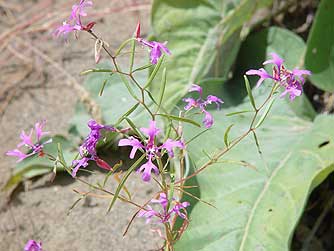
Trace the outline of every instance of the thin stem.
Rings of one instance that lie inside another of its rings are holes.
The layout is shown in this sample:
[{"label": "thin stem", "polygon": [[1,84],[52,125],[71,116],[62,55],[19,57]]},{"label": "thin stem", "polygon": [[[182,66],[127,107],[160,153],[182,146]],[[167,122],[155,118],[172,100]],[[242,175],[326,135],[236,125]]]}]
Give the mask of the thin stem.
[{"label": "thin stem", "polygon": [[200,167],[200,168],[190,175],[174,183],[177,184],[182,183],[191,178],[197,175],[204,170],[209,166],[217,162],[222,156],[228,152],[245,138],[252,132],[255,131],[254,124],[258,115],[260,111],[268,102],[272,97],[274,93],[277,88],[277,83],[275,83],[270,93],[266,99],[260,107],[255,110],[255,113],[251,121],[249,129],[240,136],[233,140],[231,144],[223,149],[223,150],[214,155],[211,159]]}]

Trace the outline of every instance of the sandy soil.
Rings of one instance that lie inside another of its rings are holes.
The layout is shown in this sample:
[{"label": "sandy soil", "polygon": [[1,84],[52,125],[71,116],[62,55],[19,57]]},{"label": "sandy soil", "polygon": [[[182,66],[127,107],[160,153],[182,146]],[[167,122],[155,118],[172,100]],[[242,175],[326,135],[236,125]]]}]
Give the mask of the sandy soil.
[{"label": "sandy soil", "polygon": [[[94,63],[94,43],[86,34],[80,35],[79,40],[72,39],[66,45],[63,41],[52,39],[51,33],[56,23],[60,23],[67,16],[74,1],[48,0],[31,1],[9,0],[11,1],[0,1],[0,109],[1,116],[0,127],[0,153],[16,147],[20,130],[29,128],[38,120],[45,118],[48,122],[47,129],[56,134],[66,134],[69,120],[74,114],[74,104],[78,101],[77,93],[68,84],[75,82],[81,84],[84,79],[77,74],[83,69],[91,67]],[[88,191],[84,184],[74,183],[69,176],[59,175],[51,186],[47,177],[23,183],[25,188],[15,195],[10,206],[6,205],[6,194],[2,193],[0,197],[0,250],[13,251],[22,250],[26,241],[31,238],[42,240],[46,251],[105,250],[146,250],[157,249],[161,241],[141,219],[135,221],[127,236],[123,239],[122,234],[135,208],[119,202],[110,214],[106,215],[109,199],[94,199],[83,201],[67,216],[69,208],[78,197],[72,190]],[[140,17],[145,34],[149,26],[149,1],[139,0],[100,0],[95,2],[93,19],[97,21],[96,31],[114,48],[131,35]],[[135,194],[134,199],[142,203],[155,189],[140,181],[135,174],[130,180],[128,186]],[[2,187],[9,177],[15,163],[13,159],[0,155],[0,186]],[[103,178],[103,173],[95,175],[85,176],[82,178],[93,183]]]}]

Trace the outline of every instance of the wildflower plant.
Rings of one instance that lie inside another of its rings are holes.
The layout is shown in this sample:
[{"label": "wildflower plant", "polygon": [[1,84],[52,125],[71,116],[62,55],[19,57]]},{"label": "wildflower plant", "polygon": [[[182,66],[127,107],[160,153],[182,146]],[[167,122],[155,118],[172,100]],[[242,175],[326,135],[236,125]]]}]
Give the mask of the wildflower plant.
[{"label": "wildflower plant", "polygon": [[[102,54],[113,64],[108,68],[95,68],[83,72],[83,74],[103,74],[118,75],[134,104],[130,109],[113,121],[99,121],[95,117],[86,122],[90,131],[79,147],[75,158],[69,163],[65,161],[61,144],[57,145],[57,155],[43,151],[44,145],[51,143],[51,139],[41,139],[49,133],[42,131],[46,121],[38,122],[28,135],[23,131],[20,136],[21,140],[16,149],[7,152],[7,155],[17,157],[19,162],[29,157],[47,158],[56,166],[60,166],[79,182],[85,183],[91,189],[110,197],[109,213],[117,200],[135,207],[137,210],[132,219],[145,218],[146,223],[163,226],[162,237],[164,241],[162,250],[174,250],[175,243],[182,237],[192,219],[188,212],[191,207],[190,199],[204,203],[214,208],[210,202],[204,201],[188,191],[188,181],[219,162],[225,161],[223,157],[250,135],[254,137],[254,146],[261,156],[262,152],[257,133],[269,114],[276,99],[288,95],[291,102],[302,95],[305,78],[312,73],[308,70],[295,69],[291,70],[286,68],[284,60],[277,53],[271,53],[270,58],[262,64],[272,66],[272,73],[268,73],[264,68],[247,70],[244,76],[245,88],[247,92],[250,110],[235,112],[229,116],[251,113],[250,119],[239,135],[231,140],[229,134],[233,125],[228,126],[224,135],[217,135],[221,140],[221,146],[218,151],[207,154],[208,159],[190,173],[189,144],[199,136],[215,128],[215,116],[224,117],[224,99],[213,93],[205,97],[200,81],[188,84],[188,91],[181,101],[181,109],[167,109],[164,104],[165,91],[168,87],[167,77],[168,65],[164,64],[167,57],[173,57],[173,51],[169,49],[167,41],[150,41],[141,37],[140,22],[135,29],[134,35],[122,43],[116,51],[110,50],[108,45],[94,30],[95,21],[90,19],[88,10],[93,6],[93,2],[82,0],[73,6],[69,18],[54,31],[55,36],[67,38],[72,32],[76,37],[80,31],[88,33],[95,42],[95,62],[99,62]],[[114,136],[113,146],[119,149],[127,148],[130,152],[128,158],[133,161],[130,167],[121,175],[115,173],[121,162],[112,167],[99,154],[98,145],[104,142],[110,135]],[[156,184],[160,190],[142,204],[134,201],[126,187],[126,182],[130,175],[140,175],[142,182]],[[102,184],[91,184],[80,178],[80,172],[86,169],[91,162],[108,171]],[[254,97],[247,75],[254,75],[258,78],[256,88],[263,88],[267,94],[259,104]],[[148,49],[149,64],[136,66],[135,62],[137,45]],[[185,130],[190,126],[205,127],[202,131],[190,139],[185,139]],[[115,176],[119,186],[111,192],[103,185],[110,176]],[[139,110],[145,114],[145,127],[140,123],[132,119],[131,115]],[[136,78],[136,73],[150,68],[148,81],[142,82]],[[122,53],[129,56],[129,67],[119,65],[118,60]],[[25,250],[41,250],[41,244],[30,240]],[[155,96],[150,87],[154,81],[159,84],[160,94]],[[198,114],[202,116],[202,126],[197,122]],[[271,81],[269,87],[262,83],[266,80]],[[28,148],[27,152],[18,149],[24,146]],[[81,196],[90,196],[90,193],[82,192]],[[99,94],[103,97],[104,83]],[[217,112],[209,111],[211,107],[217,108]],[[134,220],[130,220],[126,233]],[[35,130],[36,140],[31,139]],[[126,51],[130,47],[130,53]]]}]

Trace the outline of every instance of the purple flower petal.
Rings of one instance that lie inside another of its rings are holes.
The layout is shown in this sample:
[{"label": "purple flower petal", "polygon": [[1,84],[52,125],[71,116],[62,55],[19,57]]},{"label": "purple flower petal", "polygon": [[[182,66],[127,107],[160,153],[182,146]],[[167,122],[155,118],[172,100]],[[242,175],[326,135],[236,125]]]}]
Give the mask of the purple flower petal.
[{"label": "purple flower petal", "polygon": [[172,211],[182,218],[185,219],[187,218],[186,214],[181,212],[181,210],[186,210],[184,209],[190,205],[190,203],[188,202],[184,202],[182,203],[178,203],[173,207]]},{"label": "purple flower petal", "polygon": [[279,69],[280,69],[282,64],[283,64],[284,61],[278,54],[274,53],[270,53],[270,54],[272,58],[273,59],[266,60],[263,64],[263,65],[270,64],[275,64],[278,68]]},{"label": "purple flower petal", "polygon": [[194,91],[199,93],[199,94],[202,99],[202,87],[198,86],[200,85],[192,84],[190,90],[189,88],[188,92],[194,92]]},{"label": "purple flower petal", "polygon": [[167,47],[166,46],[167,42],[161,43],[154,41],[147,41],[141,38],[137,38],[138,42],[150,48],[151,49],[150,56],[151,62],[152,64],[156,64],[162,54],[162,51],[170,55],[171,53]]},{"label": "purple flower petal", "polygon": [[171,139],[167,139],[165,143],[161,146],[162,149],[166,149],[170,157],[173,158],[174,156],[173,148],[177,147],[183,149],[185,148],[183,147],[185,147],[183,142],[181,141],[175,141]]},{"label": "purple flower petal", "polygon": [[292,72],[293,77],[295,77],[299,78],[302,82],[301,84],[304,84],[305,80],[303,76],[304,75],[311,75],[311,71],[307,70],[294,69]]},{"label": "purple flower petal", "polygon": [[302,93],[302,87],[300,85],[296,84],[294,86],[290,86],[286,87],[285,91],[280,95],[281,98],[285,96],[285,95],[289,93],[289,97],[290,101],[293,101],[294,100],[296,96],[300,96]]},{"label": "purple flower petal", "polygon": [[143,164],[139,169],[138,171],[141,172],[143,172],[142,176],[142,180],[145,182],[149,182],[151,179],[151,175],[152,169],[157,176],[159,174],[159,170],[152,162],[150,158],[147,163]]},{"label": "purple flower petal", "polygon": [[256,70],[252,69],[247,71],[246,74],[247,75],[258,75],[260,78],[257,83],[256,86],[257,87],[259,87],[265,79],[269,79],[269,78],[273,79],[273,77],[269,74],[266,72],[264,68],[260,68],[262,69]]},{"label": "purple flower petal", "polygon": [[82,30],[82,27],[79,25],[73,25],[69,24],[65,21],[66,22],[63,22],[62,26],[59,26],[53,33],[55,37],[58,37],[62,35],[65,36],[69,33],[71,32],[78,31]]},{"label": "purple flower petal", "polygon": [[203,114],[204,112],[205,116],[203,120],[203,124],[204,124],[206,128],[211,128],[213,124],[214,120],[213,121],[213,117],[210,113],[203,109]]},{"label": "purple flower petal", "polygon": [[44,121],[38,122],[35,124],[35,128],[36,138],[38,142],[39,142],[41,138],[45,135],[49,134],[49,132],[43,132],[43,128],[44,128],[46,124],[46,120],[42,120]]},{"label": "purple flower petal", "polygon": [[145,209],[140,210],[138,214],[138,217],[145,217],[146,219],[146,224],[150,222],[152,218],[152,217],[157,216],[160,214],[154,210],[153,210],[151,206],[147,205],[147,208]]},{"label": "purple flower petal", "polygon": [[32,141],[32,136],[33,130],[32,128],[28,136],[23,129],[23,131],[22,131],[20,135],[21,141],[17,146],[18,147],[26,146],[31,147],[35,146],[34,145]]},{"label": "purple flower petal", "polygon": [[72,6],[72,11],[71,13],[70,20],[74,20],[76,23],[81,24],[80,16],[87,16],[87,14],[85,10],[85,8],[90,7],[94,4],[92,3],[94,2],[90,1],[81,0],[79,4],[76,4]]},{"label": "purple flower petal", "polygon": [[183,101],[189,103],[183,108],[187,111],[190,110],[192,108],[198,107],[198,105],[195,99],[191,98],[184,98]]},{"label": "purple flower petal", "polygon": [[75,160],[73,160],[72,163],[73,168],[72,170],[72,174],[71,174],[73,178],[76,176],[77,172],[81,166],[82,167],[84,168],[88,166],[88,161],[92,159],[85,157],[81,158],[83,159]]},{"label": "purple flower petal", "polygon": [[39,243],[34,240],[29,240],[26,244],[24,248],[24,251],[43,251],[42,248],[42,244],[40,241]]},{"label": "purple flower petal", "polygon": [[[43,122],[38,122],[35,124],[36,136],[37,141],[34,145],[32,138],[32,136],[34,129],[32,128],[28,136],[25,132],[26,131],[22,131],[20,135],[21,142],[17,145],[17,149],[23,146],[26,146],[30,151],[29,155],[24,153],[20,150],[16,149],[6,152],[6,155],[18,157],[17,163],[18,162],[19,162],[26,158],[39,153],[43,153],[43,146],[53,141],[50,139],[43,143],[40,142],[42,136],[43,136],[49,132],[43,132],[42,129],[45,125],[46,121],[41,121]],[[43,154],[39,155],[43,157]]]},{"label": "purple flower petal", "polygon": [[158,59],[161,57],[162,53],[159,47],[158,46],[154,46],[151,50],[150,55],[151,63],[153,64],[157,64]]},{"label": "purple flower petal", "polygon": [[154,199],[151,200],[152,203],[157,203],[161,204],[161,205],[165,210],[167,207],[168,203],[168,199],[166,193],[160,193],[159,198],[158,200]]},{"label": "purple flower petal", "polygon": [[31,154],[27,155],[29,154],[24,154],[24,153],[17,149],[15,149],[13,150],[7,151],[6,154],[7,156],[11,156],[18,157],[18,160],[16,161],[17,163],[20,162],[26,158],[30,156],[31,156]]},{"label": "purple flower petal", "polygon": [[129,137],[129,139],[121,139],[119,142],[118,146],[132,146],[132,149],[130,155],[130,159],[133,159],[135,155],[137,150],[140,148],[144,148],[144,147],[139,140],[133,137]]},{"label": "purple flower petal", "polygon": [[156,126],[156,121],[152,120],[151,119],[149,128],[141,128],[140,130],[144,133],[149,137],[149,142],[150,144],[154,144],[154,140],[155,136],[159,134],[160,132],[160,131]]},{"label": "purple flower petal", "polygon": [[102,125],[93,120],[89,120],[88,123],[88,127],[90,128],[90,132],[88,136],[85,139],[83,143],[80,147],[79,149],[81,157],[88,153],[89,154],[93,156],[97,155],[96,154],[96,147],[98,142],[101,138],[102,137],[101,130],[114,131],[116,130],[111,126]]},{"label": "purple flower petal", "polygon": [[219,98],[213,95],[209,95],[204,103],[205,103],[205,106],[209,104],[215,103],[216,104],[218,109],[220,109],[220,104],[221,104],[225,103]]}]

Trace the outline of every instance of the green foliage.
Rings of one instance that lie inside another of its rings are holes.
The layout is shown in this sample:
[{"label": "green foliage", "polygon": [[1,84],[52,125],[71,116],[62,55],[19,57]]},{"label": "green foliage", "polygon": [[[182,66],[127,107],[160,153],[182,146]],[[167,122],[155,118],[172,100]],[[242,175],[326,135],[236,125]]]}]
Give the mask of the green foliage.
[{"label": "green foliage", "polygon": [[[168,41],[168,47],[172,52],[172,56],[167,58],[166,66],[171,74],[168,75],[168,87],[165,94],[164,104],[165,108],[169,111],[173,109],[175,104],[185,95],[190,85],[203,79],[208,74],[216,59],[218,59],[215,66],[212,74],[216,77],[226,78],[235,59],[240,45],[240,34],[242,28],[259,6],[268,5],[272,1],[236,0],[223,1],[213,0],[155,0],[152,9],[152,23],[154,35],[161,41]],[[159,91],[159,85],[153,85],[151,89],[154,95],[158,95]]]},{"label": "green foliage", "polygon": [[309,37],[307,43],[307,48],[305,60],[305,64],[306,68],[312,71],[312,75],[310,78],[313,84],[319,88],[326,91],[330,92],[334,91],[334,21],[333,8],[334,10],[334,1],[330,0],[322,0],[320,3]]},{"label": "green foliage", "polygon": [[[196,204],[190,215],[191,221],[189,226],[182,239],[177,243],[176,250],[257,250],[263,250],[278,251],[289,250],[289,245],[295,225],[303,211],[308,196],[315,184],[319,184],[334,168],[333,144],[334,132],[332,125],[334,121],[334,116],[318,116],[314,123],[296,117],[283,100],[279,100],[274,106],[266,121],[257,131],[257,135],[263,154],[259,154],[253,139],[250,135],[223,158],[224,162],[211,165],[203,172],[196,177],[200,189],[201,199],[215,205],[217,209],[213,208],[201,203]],[[223,134],[230,123],[235,125],[229,134],[234,138],[246,131],[252,114],[235,115],[232,120],[227,120],[218,112],[213,112],[216,119],[214,128],[205,134],[195,139],[188,147],[189,155],[195,165],[195,170],[200,167],[210,159],[201,150],[211,153],[221,150],[224,144],[223,137],[216,137]],[[200,131],[193,127],[185,129],[187,139],[192,137]],[[251,106],[247,103],[236,108],[231,108],[225,112],[244,109]],[[248,168],[239,163],[246,163],[250,166],[255,166],[256,170]],[[322,143],[327,141],[331,142],[323,147],[319,147]]]},{"label": "green foliage", "polygon": [[[190,226],[181,240],[177,245],[177,250],[254,250],[258,248],[262,250],[288,250],[290,240],[295,226],[302,212],[307,198],[314,184],[320,182],[317,178],[323,179],[333,168],[333,160],[328,156],[328,152],[332,145],[325,149],[318,149],[317,143],[321,143],[333,137],[334,131],[328,131],[330,127],[322,130],[327,133],[319,138],[317,129],[333,121],[333,117],[319,117],[313,126],[309,121],[314,117],[314,111],[306,97],[299,97],[303,101],[296,104],[284,99],[280,99],[273,106],[269,114],[264,110],[262,117],[267,117],[265,121],[260,118],[261,127],[256,131],[256,142],[251,135],[222,159],[222,163],[217,163],[195,178],[200,187],[201,199],[215,205],[217,209],[211,208],[204,204],[199,203],[192,209]],[[229,131],[229,138],[239,136],[241,132],[246,131],[251,119],[253,109],[249,96],[253,96],[257,104],[261,104],[269,90],[266,82],[259,88],[252,90],[252,95],[244,86],[242,76],[247,69],[260,67],[269,52],[276,52],[284,58],[287,66],[291,68],[300,64],[305,48],[303,41],[290,31],[273,27],[252,35],[243,43],[238,57],[237,71],[233,80],[224,85],[222,97],[230,106],[224,113],[235,115],[230,117],[222,117],[220,112],[214,112],[215,122],[214,129],[194,140],[188,148],[193,163],[199,167],[208,160],[207,155],[203,154],[202,149],[209,153],[216,152],[226,144],[226,137],[216,137]],[[186,138],[191,138],[199,132],[194,128],[185,128],[186,132],[192,131]],[[246,98],[246,103],[235,106],[240,100]],[[305,147],[306,142],[314,142],[309,148]],[[261,156],[255,143],[261,146]],[[230,124],[235,125],[231,131],[228,130]],[[319,168],[319,159],[324,162]],[[251,78],[253,83],[256,78]],[[250,168],[255,167],[256,171]],[[271,102],[267,107],[271,107]],[[299,172],[303,174],[298,176]]]}]

